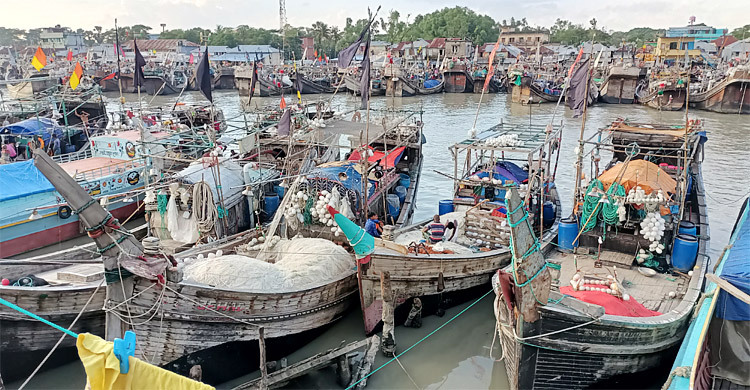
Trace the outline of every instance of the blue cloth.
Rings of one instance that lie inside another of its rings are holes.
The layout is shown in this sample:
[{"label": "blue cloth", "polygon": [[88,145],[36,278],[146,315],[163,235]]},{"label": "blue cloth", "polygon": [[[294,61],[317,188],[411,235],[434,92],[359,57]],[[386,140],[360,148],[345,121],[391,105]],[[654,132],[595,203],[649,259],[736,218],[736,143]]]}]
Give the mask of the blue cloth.
[{"label": "blue cloth", "polygon": [[373,237],[380,238],[381,236],[377,228],[377,226],[380,222],[381,221],[377,220],[368,219],[365,225],[365,231],[369,234],[373,236]]},{"label": "blue cloth", "polygon": [[[744,292],[750,295],[750,222],[748,221],[750,212],[748,209],[750,199],[746,199],[741,212],[740,217],[735,226],[730,248],[726,256],[720,277],[726,280]],[[735,321],[750,321],[750,306],[723,290],[721,290],[718,297],[715,313],[718,318]]]},{"label": "blue cloth", "polygon": [[9,164],[0,164],[0,201],[8,200],[45,192],[54,191],[54,187],[38,169],[34,165],[33,160],[26,160],[28,161],[17,162]]},{"label": "blue cloth", "polygon": [[52,134],[57,134],[59,139],[63,137],[63,132],[62,130],[55,121],[49,118],[31,118],[4,127],[0,129],[0,133],[28,137],[37,135],[41,136],[45,143],[48,145]]}]

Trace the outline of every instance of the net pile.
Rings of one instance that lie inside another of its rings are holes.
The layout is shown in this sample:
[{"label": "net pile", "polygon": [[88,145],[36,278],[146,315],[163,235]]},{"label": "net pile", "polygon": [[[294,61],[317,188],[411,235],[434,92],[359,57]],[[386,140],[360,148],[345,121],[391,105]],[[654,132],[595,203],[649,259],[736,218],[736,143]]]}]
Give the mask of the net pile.
[{"label": "net pile", "polygon": [[317,287],[338,280],[354,271],[354,258],[346,250],[328,240],[312,238],[296,238],[291,240],[281,240],[263,255],[264,260],[240,255],[227,255],[212,257],[205,259],[191,259],[186,261],[184,267],[184,277],[186,281],[214,286],[218,288],[268,293],[277,293],[295,291]]}]

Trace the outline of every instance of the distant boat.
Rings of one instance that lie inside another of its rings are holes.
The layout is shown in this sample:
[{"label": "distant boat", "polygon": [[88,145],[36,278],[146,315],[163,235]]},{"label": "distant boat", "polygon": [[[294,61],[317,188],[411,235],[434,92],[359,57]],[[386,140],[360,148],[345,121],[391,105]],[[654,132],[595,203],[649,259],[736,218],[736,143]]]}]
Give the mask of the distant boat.
[{"label": "distant boat", "polygon": [[724,79],[702,92],[692,92],[689,101],[690,108],[696,108],[715,112],[733,114],[750,114],[750,66],[746,66],[731,68]]},{"label": "distant boat", "polygon": [[645,68],[641,68],[633,66],[626,67],[621,65],[610,67],[600,89],[600,101],[609,104],[631,104],[635,102],[636,96],[635,94],[639,79],[645,76]]}]

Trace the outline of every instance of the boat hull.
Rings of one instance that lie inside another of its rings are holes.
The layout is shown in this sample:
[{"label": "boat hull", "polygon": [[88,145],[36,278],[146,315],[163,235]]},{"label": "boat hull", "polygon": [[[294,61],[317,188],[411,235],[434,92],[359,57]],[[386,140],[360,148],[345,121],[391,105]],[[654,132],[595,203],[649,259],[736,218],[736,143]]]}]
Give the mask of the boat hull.
[{"label": "boat hull", "polygon": [[738,114],[750,114],[750,79],[743,79],[734,81],[715,92],[707,95],[709,96],[697,96],[694,102],[691,94],[690,107],[719,113]]},{"label": "boat hull", "polygon": [[472,77],[464,70],[451,70],[443,72],[444,84],[444,92],[449,93],[470,93],[474,92],[474,83]]},{"label": "boat hull", "polygon": [[609,104],[632,104],[635,100],[635,91],[638,80],[634,78],[614,77],[609,77],[603,84],[599,100],[604,103]]},{"label": "boat hull", "polygon": [[642,103],[652,108],[664,111],[678,111],[683,109],[685,104],[685,91],[682,89],[675,89],[665,90],[661,96],[655,92],[644,99],[641,100]]}]

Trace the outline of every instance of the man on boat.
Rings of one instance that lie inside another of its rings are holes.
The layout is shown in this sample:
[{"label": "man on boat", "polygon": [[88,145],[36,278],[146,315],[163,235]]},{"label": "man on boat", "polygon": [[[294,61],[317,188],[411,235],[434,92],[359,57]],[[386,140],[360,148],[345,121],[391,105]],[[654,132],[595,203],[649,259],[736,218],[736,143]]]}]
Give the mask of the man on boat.
[{"label": "man on boat", "polygon": [[446,229],[445,225],[440,222],[440,215],[436,214],[433,218],[433,221],[424,227],[423,232],[429,233],[428,239],[429,243],[434,244],[442,241]]},{"label": "man on boat", "polygon": [[52,140],[49,146],[48,154],[51,156],[60,155],[61,153],[61,143],[57,135],[58,134],[52,134]]},{"label": "man on boat", "polygon": [[376,238],[380,238],[381,236],[382,228],[380,222],[377,217],[377,213],[372,212],[368,215],[368,219],[365,225],[366,232]]}]

